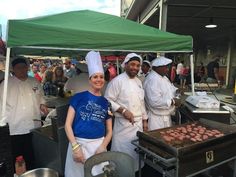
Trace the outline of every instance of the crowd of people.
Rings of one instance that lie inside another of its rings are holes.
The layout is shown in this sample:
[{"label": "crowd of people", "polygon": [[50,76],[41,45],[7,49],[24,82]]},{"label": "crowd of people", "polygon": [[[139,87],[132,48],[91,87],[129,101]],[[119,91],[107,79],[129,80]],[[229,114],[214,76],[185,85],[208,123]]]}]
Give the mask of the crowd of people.
[{"label": "crowd of people", "polygon": [[49,96],[49,95],[56,96],[64,97],[65,96],[64,87],[65,83],[71,78],[73,78],[76,74],[76,68],[72,65],[70,60],[66,59],[64,63],[56,63],[54,64],[44,63],[44,60],[36,60],[31,62],[29,71],[28,72],[28,76],[33,77],[42,85],[44,93],[44,95]]},{"label": "crowd of people", "polygon": [[[194,82],[197,83],[217,83],[218,85],[222,85],[222,79],[220,78],[219,71],[219,56],[214,56],[212,60],[205,66],[204,66],[203,62],[200,62],[200,65],[196,67],[195,71],[194,72]],[[188,85],[192,84],[191,83],[191,75],[190,66],[186,64],[185,64],[183,60],[182,60],[177,63],[173,62],[171,66],[170,67],[169,78],[171,82],[179,86],[179,88],[184,89],[188,89]]]},{"label": "crowd of people", "polygon": [[[35,120],[40,120],[42,115],[47,115],[48,110],[45,104],[44,96],[51,95],[64,97],[68,91],[73,92],[69,105],[65,126],[65,130],[69,141],[65,169],[65,177],[84,177],[84,162],[92,155],[107,151],[108,144],[111,142],[111,148],[108,150],[123,152],[131,155],[134,160],[136,172],[138,169],[138,155],[135,151],[131,141],[137,139],[136,135],[137,131],[145,131],[163,128],[172,126],[171,116],[180,104],[180,100],[176,96],[179,91],[185,88],[187,78],[190,72],[188,66],[182,61],[176,65],[172,63],[172,60],[165,57],[157,57],[151,62],[147,60],[143,60],[141,56],[135,53],[131,53],[127,55],[121,66],[125,72],[118,75],[114,66],[110,63],[107,65],[105,73],[99,52],[91,51],[85,57],[87,65],[83,64],[78,64],[75,68],[69,59],[65,63],[53,64],[49,65],[45,63],[37,61],[31,63],[30,70],[26,59],[22,57],[18,57],[11,63],[13,70],[13,75],[9,77],[7,101],[7,107],[5,115],[6,121],[9,125],[12,142],[13,162],[18,155],[23,155],[26,161],[27,169],[32,169],[34,166],[32,143],[30,130],[41,125],[37,125]],[[219,63],[217,66],[218,59],[216,59],[207,66],[208,76],[207,80],[218,80]],[[203,78],[205,75],[205,68],[202,63],[199,72],[199,76]],[[101,172],[101,167],[97,166],[93,171],[94,174]],[[173,83],[179,78],[180,86],[178,89]],[[3,84],[0,84],[0,91],[3,92]],[[2,103],[2,92],[0,98]]]}]

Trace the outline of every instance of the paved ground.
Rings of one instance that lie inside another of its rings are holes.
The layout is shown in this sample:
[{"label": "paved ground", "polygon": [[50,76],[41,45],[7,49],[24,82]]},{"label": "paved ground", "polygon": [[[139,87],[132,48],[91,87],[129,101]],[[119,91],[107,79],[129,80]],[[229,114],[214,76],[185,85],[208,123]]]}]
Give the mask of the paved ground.
[{"label": "paved ground", "polygon": [[[145,165],[142,170],[142,176],[140,177],[162,177],[162,174],[156,171],[156,170],[149,166]],[[138,174],[136,174],[136,177],[138,177]]]},{"label": "paved ground", "polygon": [[[223,165],[219,166],[221,167],[215,168],[213,170],[212,169],[208,175],[206,174],[201,174],[194,176],[197,177],[231,177],[233,176],[233,172],[232,167],[230,169],[230,166],[227,164]],[[162,177],[162,174],[153,169],[153,168],[146,165],[145,165],[143,169],[142,170],[142,176],[140,177]],[[137,177],[138,177],[137,173],[136,176]],[[232,166],[232,164],[230,165]]]}]

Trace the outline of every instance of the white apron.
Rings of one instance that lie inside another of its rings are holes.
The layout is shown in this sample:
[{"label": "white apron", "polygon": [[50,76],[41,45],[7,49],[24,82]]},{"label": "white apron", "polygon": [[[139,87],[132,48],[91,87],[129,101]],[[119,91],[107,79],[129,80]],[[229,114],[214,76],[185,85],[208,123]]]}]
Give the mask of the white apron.
[{"label": "white apron", "polygon": [[148,130],[150,131],[152,130],[164,128],[172,126],[171,116],[169,115],[156,115],[149,113],[148,114],[148,118],[149,116],[148,123]]},{"label": "white apron", "polygon": [[[84,177],[84,164],[75,162],[73,159],[73,153],[71,145],[71,143],[69,143],[67,153],[65,168],[65,177]],[[76,141],[83,146],[81,146],[81,147],[85,157],[85,159],[87,159],[93,155],[94,155],[99,146],[102,144],[104,137],[96,139],[92,139],[76,138]],[[104,164],[99,164],[101,165],[96,165],[92,170],[92,174],[95,175],[97,175],[104,172],[103,171],[102,169],[104,166]]]},{"label": "white apron", "polygon": [[138,169],[138,155],[135,151],[136,146],[132,145],[131,142],[133,140],[137,139],[136,133],[138,132],[136,131],[143,131],[142,124],[142,117],[138,118],[135,118],[135,122],[133,126],[128,120],[127,120],[122,117],[116,117],[115,120],[115,122],[113,130],[113,135],[112,140],[111,151],[117,151],[126,153],[132,157],[133,157],[135,164],[135,171],[139,170]]}]

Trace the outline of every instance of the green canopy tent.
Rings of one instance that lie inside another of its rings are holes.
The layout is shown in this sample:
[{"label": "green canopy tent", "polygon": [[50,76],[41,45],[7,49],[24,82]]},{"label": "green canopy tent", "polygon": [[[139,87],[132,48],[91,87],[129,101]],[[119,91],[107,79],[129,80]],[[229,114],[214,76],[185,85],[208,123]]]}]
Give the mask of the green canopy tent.
[{"label": "green canopy tent", "polygon": [[[95,50],[114,53],[119,52],[192,52],[192,37],[190,36],[179,35],[166,32],[125,19],[115,16],[97,12],[86,10],[82,10],[52,15],[29,19],[17,20],[8,20],[7,48],[5,83],[8,82],[9,63],[11,52],[13,56],[15,55],[56,55],[63,56],[73,52]],[[2,115],[4,115],[6,107],[7,84],[4,84],[4,90],[2,110]],[[0,126],[1,124],[1,120],[4,122],[4,118],[0,119]]]},{"label": "green canopy tent", "polygon": [[[192,52],[192,37],[190,36],[178,35],[166,32],[119,17],[111,15],[88,10],[83,10],[81,11],[75,11],[52,15],[29,19],[17,20],[9,20],[8,25],[8,32],[7,47],[10,47],[15,54],[40,54],[44,55],[52,52],[55,54],[60,50],[80,51],[82,50],[87,51],[91,50],[106,51],[124,51],[147,52]],[[33,49],[39,49],[37,50],[31,50]],[[42,50],[46,49],[50,51]]]}]

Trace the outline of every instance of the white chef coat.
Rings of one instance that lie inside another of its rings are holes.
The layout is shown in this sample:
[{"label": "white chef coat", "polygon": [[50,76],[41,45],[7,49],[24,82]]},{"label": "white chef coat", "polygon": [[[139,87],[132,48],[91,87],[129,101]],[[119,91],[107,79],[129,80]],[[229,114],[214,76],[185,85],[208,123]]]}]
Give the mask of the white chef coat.
[{"label": "white chef coat", "polygon": [[[45,104],[45,101],[43,97],[43,92],[40,84],[35,78],[29,77],[24,81],[19,80],[19,79],[14,76],[10,76],[8,82],[7,100],[6,109],[6,120],[9,125],[10,133],[10,135],[15,135],[26,134],[30,132],[30,130],[42,124],[39,122],[34,122],[33,119],[41,119],[40,106],[40,104]],[[0,86],[0,110],[2,113],[2,105],[3,91],[4,81]]]},{"label": "white chef coat", "polygon": [[[144,96],[144,92],[141,81],[136,77],[131,79],[125,72],[116,77],[109,83],[105,92],[105,96],[111,103],[113,112],[115,112],[115,119],[113,131],[112,143],[111,150],[113,151],[117,151],[126,153],[130,155],[134,158],[135,166],[135,170],[138,170],[138,154],[134,150],[135,146],[131,144],[131,141],[137,139],[136,135],[137,131],[143,131],[142,120],[147,118],[147,114],[145,109]],[[119,107],[123,107],[133,113],[135,123],[133,125],[119,113],[115,111],[118,111]]]},{"label": "white chef coat", "polygon": [[171,104],[172,100],[175,96],[177,88],[172,84],[166,76],[162,76],[155,72],[156,71],[151,71],[147,77],[144,82],[145,97],[145,101],[149,118],[148,125],[149,130],[152,130],[171,126],[171,117],[170,119],[171,114],[175,111],[175,107]]}]

